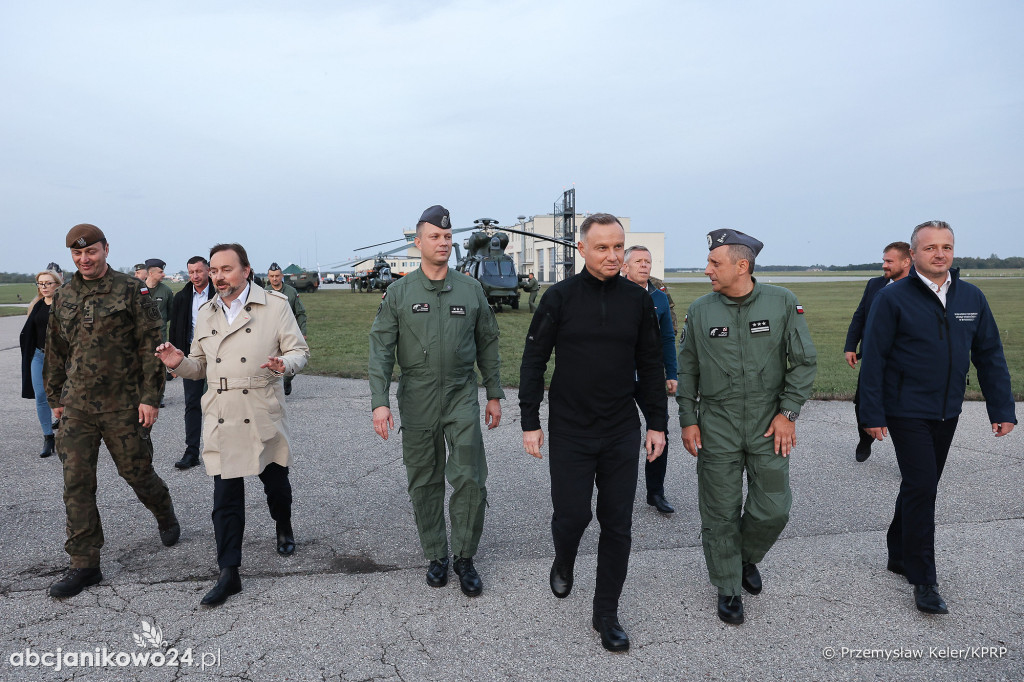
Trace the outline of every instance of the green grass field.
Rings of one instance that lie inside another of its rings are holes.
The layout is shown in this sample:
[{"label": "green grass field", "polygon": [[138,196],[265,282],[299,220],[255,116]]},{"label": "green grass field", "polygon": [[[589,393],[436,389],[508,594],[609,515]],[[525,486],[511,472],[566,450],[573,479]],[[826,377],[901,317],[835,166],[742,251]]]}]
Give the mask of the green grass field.
[{"label": "green grass field", "polygon": [[[347,286],[325,285],[315,294],[302,294],[309,316],[308,326],[311,357],[307,373],[366,379],[368,356],[367,336],[380,300],[380,293],[365,294],[353,293]],[[820,399],[851,399],[856,386],[856,372],[846,365],[842,351],[849,322],[863,292],[864,282],[808,282],[785,285],[797,294],[806,311],[807,321],[818,352],[818,369],[813,396]],[[1024,282],[1019,271],[1008,271],[991,279],[978,279],[981,272],[987,276],[998,271],[976,271],[971,281],[985,292],[999,324],[1016,400],[1024,400]],[[525,307],[517,311],[506,311],[497,315],[501,331],[502,383],[506,386],[519,386],[518,372],[522,348],[531,317]],[[703,282],[668,283],[680,321],[691,302],[711,289],[702,275]],[[31,284],[0,285],[0,314],[24,314],[23,309],[2,305],[17,302],[17,294],[26,302],[34,295],[35,287]],[[975,400],[981,397],[973,368],[969,380],[968,397]],[[765,279],[790,273],[765,273]],[[170,284],[176,292],[184,284]]]},{"label": "green grass field", "polygon": [[[367,336],[380,299],[380,294],[354,294],[347,288],[327,286],[315,294],[302,296],[309,315],[311,357],[308,372],[327,375],[360,378],[366,378],[368,355]],[[813,396],[820,399],[851,399],[856,386],[856,371],[847,367],[842,351],[849,322],[863,292],[864,282],[809,283],[785,285],[797,294],[806,311],[807,321],[820,358]],[[975,280],[975,284],[984,291],[999,322],[1016,400],[1024,400],[1024,308],[1020,303],[1024,295],[1024,278],[1012,278]],[[507,386],[518,386],[518,371],[522,348],[531,317],[527,310],[501,312],[497,317],[501,331],[502,383]],[[709,286],[692,283],[668,284],[680,321],[691,302],[711,290]],[[969,381],[969,399],[981,398],[973,368]]]}]

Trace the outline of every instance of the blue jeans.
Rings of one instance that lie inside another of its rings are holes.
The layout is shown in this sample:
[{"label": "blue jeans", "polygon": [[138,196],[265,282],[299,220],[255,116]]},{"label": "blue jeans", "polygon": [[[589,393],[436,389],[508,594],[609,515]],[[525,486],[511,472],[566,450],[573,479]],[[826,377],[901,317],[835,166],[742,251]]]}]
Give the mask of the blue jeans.
[{"label": "blue jeans", "polygon": [[38,418],[41,425],[44,436],[48,436],[53,435],[52,424],[52,413],[47,401],[43,379],[44,350],[36,348],[31,363],[31,378],[35,399]]}]

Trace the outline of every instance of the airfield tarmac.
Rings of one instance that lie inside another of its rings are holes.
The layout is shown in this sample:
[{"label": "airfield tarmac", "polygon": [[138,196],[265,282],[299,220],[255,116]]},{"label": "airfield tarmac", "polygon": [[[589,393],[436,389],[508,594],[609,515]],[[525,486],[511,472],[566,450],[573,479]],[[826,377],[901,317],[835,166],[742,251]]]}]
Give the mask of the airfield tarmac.
[{"label": "airfield tarmac", "polygon": [[[172,466],[183,450],[183,406],[181,380],[171,382],[154,433],[157,471],[169,485],[184,532],[178,546],[162,547],[152,518],[117,474],[104,448],[100,454],[98,502],[105,532],[102,583],[65,602],[48,598],[45,589],[67,569],[59,461],[37,457],[41,440],[32,401],[20,399],[18,335],[24,318],[0,318],[0,384],[10,404],[1,432],[8,475],[0,479],[3,513],[0,523],[0,680],[168,680],[180,677],[199,680],[560,680],[797,679],[1016,680],[1024,678],[1024,563],[1023,430],[997,440],[990,435],[983,403],[967,403],[940,488],[937,512],[937,557],[941,592],[950,606],[949,616],[927,616],[914,609],[910,585],[886,569],[885,532],[900,479],[890,442],[877,445],[867,463],[856,464],[853,409],[851,403],[811,401],[802,411],[791,469],[794,501],[790,524],[760,567],[766,588],[759,596],[745,596],[746,624],[735,628],[719,622],[701,551],[693,460],[682,448],[673,416],[666,489],[678,513],[665,518],[646,505],[642,483],[637,490],[631,567],[620,605],[620,618],[633,643],[629,654],[607,654],[590,624],[597,535],[596,520],[583,539],[572,596],[561,601],[552,597],[547,583],[551,557],[549,481],[546,464],[522,453],[516,392],[507,389],[502,425],[487,434],[489,512],[476,562],[486,586],[481,598],[464,598],[454,577],[444,589],[428,588],[408,500],[399,436],[383,442],[371,431],[368,382],[312,376],[297,377],[289,404],[293,444],[294,523],[298,548],[293,558],[278,557],[260,484],[248,480],[248,526],[243,553],[243,592],[213,610],[198,607],[217,575],[211,517],[212,483],[201,467],[181,473]],[[29,663],[44,654],[99,651],[115,656],[107,667],[53,669]],[[116,665],[141,653],[162,654],[163,666]],[[171,650],[192,652],[192,665],[167,666]]]}]

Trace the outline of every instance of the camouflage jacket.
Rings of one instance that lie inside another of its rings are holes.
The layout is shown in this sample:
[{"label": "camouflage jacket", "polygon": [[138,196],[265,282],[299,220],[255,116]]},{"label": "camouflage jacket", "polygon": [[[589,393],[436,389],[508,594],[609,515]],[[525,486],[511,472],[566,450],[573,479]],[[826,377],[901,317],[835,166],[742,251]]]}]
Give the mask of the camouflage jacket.
[{"label": "camouflage jacket", "polygon": [[135,409],[141,404],[159,406],[165,383],[164,368],[153,352],[160,342],[161,314],[143,282],[110,267],[99,280],[85,281],[78,272],[55,293],[48,325],[43,378],[50,408],[65,407],[95,413]]}]

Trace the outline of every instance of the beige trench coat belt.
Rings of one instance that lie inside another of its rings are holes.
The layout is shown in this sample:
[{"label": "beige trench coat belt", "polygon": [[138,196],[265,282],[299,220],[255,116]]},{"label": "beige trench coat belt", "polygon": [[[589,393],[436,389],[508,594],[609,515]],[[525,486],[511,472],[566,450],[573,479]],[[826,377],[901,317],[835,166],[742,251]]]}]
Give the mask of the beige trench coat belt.
[{"label": "beige trench coat belt", "polygon": [[278,380],[279,377],[272,375],[264,375],[260,376],[239,378],[231,378],[221,377],[217,386],[217,392],[235,389],[263,388]]}]

